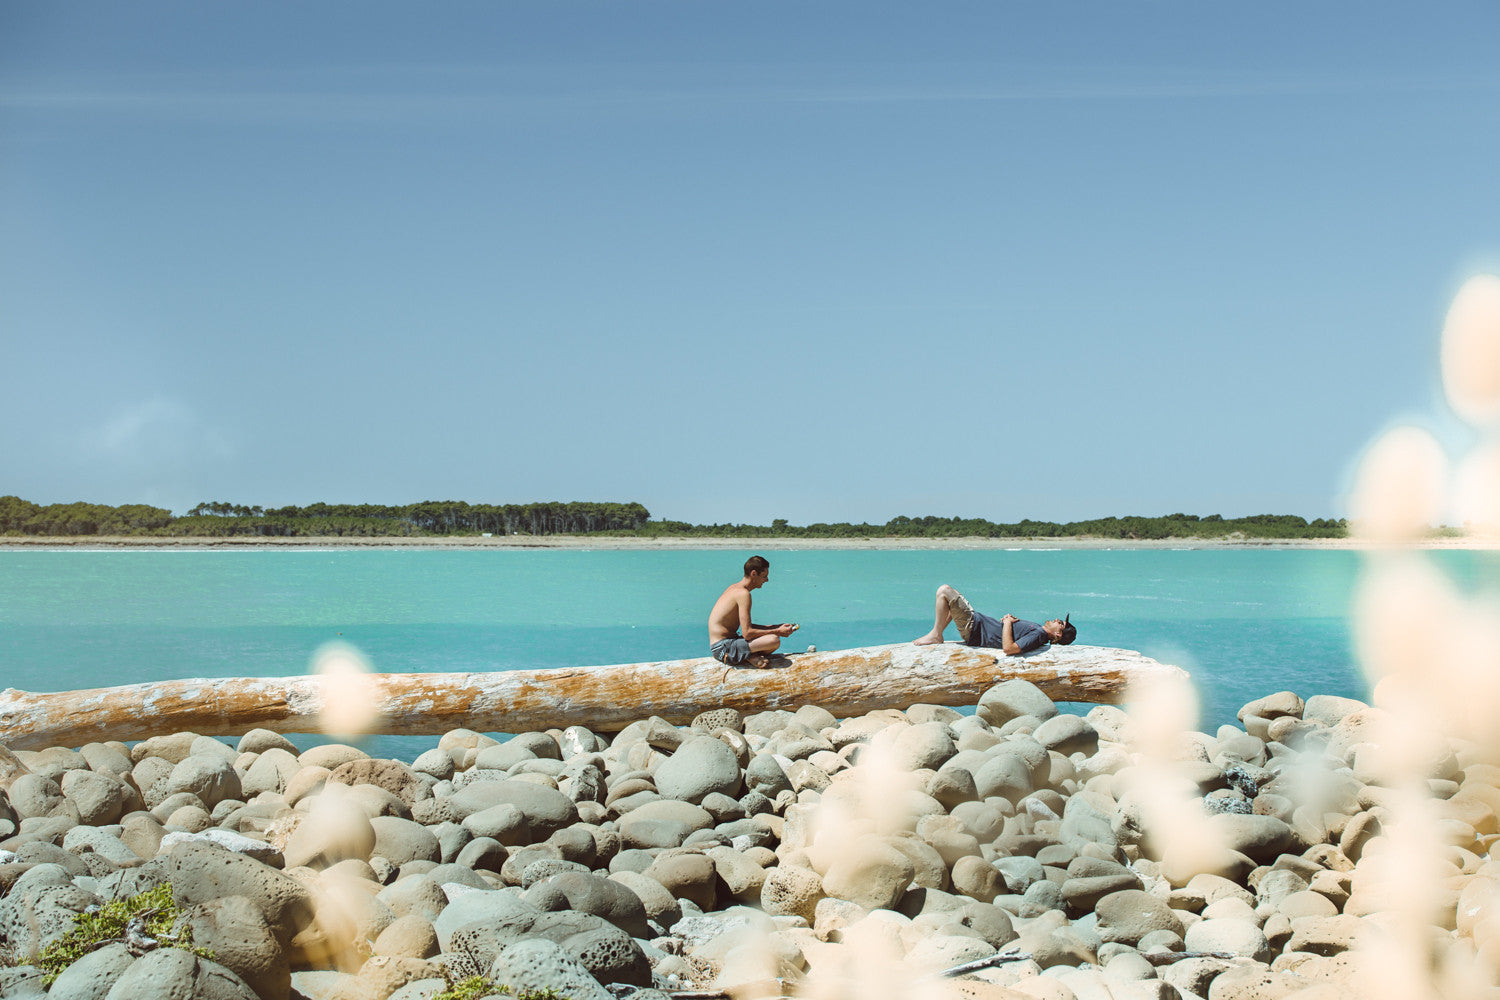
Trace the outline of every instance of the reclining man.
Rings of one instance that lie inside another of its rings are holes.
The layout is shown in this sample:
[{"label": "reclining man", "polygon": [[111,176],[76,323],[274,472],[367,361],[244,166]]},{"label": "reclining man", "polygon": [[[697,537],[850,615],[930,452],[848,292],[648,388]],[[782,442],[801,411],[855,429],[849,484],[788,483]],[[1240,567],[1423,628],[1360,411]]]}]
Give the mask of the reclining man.
[{"label": "reclining man", "polygon": [[913,641],[915,645],[942,644],[944,631],[949,620],[955,624],[961,641],[968,645],[1001,649],[1005,655],[1018,655],[1036,650],[1047,644],[1069,645],[1074,641],[1077,632],[1066,614],[1063,619],[1053,619],[1040,624],[1007,614],[998,620],[976,611],[956,588],[943,584],[937,590],[933,630]]},{"label": "reclining man", "polygon": [[744,563],[742,579],[726,588],[715,603],[711,611],[708,626],[711,655],[729,666],[747,665],[760,669],[769,665],[768,655],[778,649],[781,638],[788,637],[799,627],[795,624],[785,623],[769,626],[754,624],[751,619],[751,592],[766,584],[769,578],[769,561],[756,554]]}]

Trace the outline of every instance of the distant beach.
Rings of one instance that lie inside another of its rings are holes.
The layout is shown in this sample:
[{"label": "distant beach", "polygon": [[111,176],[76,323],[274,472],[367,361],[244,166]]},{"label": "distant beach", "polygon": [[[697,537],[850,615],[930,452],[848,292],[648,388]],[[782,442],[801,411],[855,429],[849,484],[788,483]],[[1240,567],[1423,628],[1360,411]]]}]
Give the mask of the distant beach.
[{"label": "distant beach", "polygon": [[[131,548],[178,550],[205,549],[371,548],[380,549],[551,549],[574,550],[745,550],[784,551],[813,550],[1173,550],[1300,549],[1359,550],[1385,547],[1360,539],[1240,539],[1208,538],[1128,539],[1092,537],[1026,538],[966,537],[769,538],[765,537],[646,537],[555,535],[513,535],[509,536],[436,536],[414,537],[368,536],[228,537],[219,538],[144,536],[29,536],[0,538],[0,548],[45,548],[88,549]],[[1432,550],[1500,550],[1500,538],[1446,537],[1423,540],[1403,547]]]}]

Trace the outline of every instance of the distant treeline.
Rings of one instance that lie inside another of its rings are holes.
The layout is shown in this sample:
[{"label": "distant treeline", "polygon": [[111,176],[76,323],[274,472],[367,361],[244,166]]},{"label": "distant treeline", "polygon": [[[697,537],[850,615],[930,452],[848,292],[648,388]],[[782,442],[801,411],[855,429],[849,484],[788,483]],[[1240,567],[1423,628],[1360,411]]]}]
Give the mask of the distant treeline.
[{"label": "distant treeline", "polygon": [[644,527],[650,515],[639,503],[587,502],[544,502],[524,504],[471,504],[460,501],[426,501],[407,505],[329,504],[267,508],[219,502],[202,502],[178,518],[166,509],[137,505],[118,507],[84,503],[38,505],[13,496],[0,497],[0,534],[41,535],[155,535],[201,537],[249,536],[254,537],[432,536],[479,534],[582,534],[605,531],[635,531]]},{"label": "distant treeline", "polygon": [[844,538],[876,537],[995,538],[1079,537],[1137,539],[1242,537],[1259,539],[1336,538],[1347,536],[1346,520],[1306,519],[1293,515],[1256,515],[1238,518],[1177,513],[1161,517],[1126,516],[1063,523],[1028,519],[1013,523],[954,517],[897,517],[883,524],[817,523],[796,527],[779,518],[770,525],[726,524],[698,525],[673,520],[650,520],[650,512],[640,503],[588,502],[544,502],[525,504],[471,504],[460,501],[426,501],[407,505],[329,504],[267,508],[220,502],[203,502],[179,517],[164,509],[143,505],[110,506],[86,503],[39,505],[10,495],[0,497],[0,534],[43,536],[135,535],[206,537],[292,537],[599,534],[651,537]]},{"label": "distant treeline", "polygon": [[883,524],[817,523],[796,527],[779,518],[769,526],[737,524],[696,525],[677,521],[651,521],[632,535],[657,536],[849,538],[870,537],[966,537],[1017,538],[1084,537],[1134,539],[1191,538],[1339,538],[1347,536],[1347,522],[1342,519],[1307,519],[1293,515],[1256,515],[1234,518],[1177,513],[1158,517],[1130,516],[1061,523],[1026,519],[1015,523],[996,523],[981,518],[897,517]]}]

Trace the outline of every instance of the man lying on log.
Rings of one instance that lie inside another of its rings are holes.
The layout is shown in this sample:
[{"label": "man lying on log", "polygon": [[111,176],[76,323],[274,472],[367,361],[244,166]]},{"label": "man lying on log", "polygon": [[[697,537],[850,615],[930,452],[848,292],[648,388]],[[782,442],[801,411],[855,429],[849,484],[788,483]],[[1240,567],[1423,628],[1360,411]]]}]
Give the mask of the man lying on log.
[{"label": "man lying on log", "polygon": [[939,644],[944,641],[944,631],[949,621],[954,623],[961,639],[966,645],[1000,649],[1007,655],[1018,655],[1038,649],[1047,644],[1069,645],[1076,639],[1076,628],[1070,624],[1068,615],[1039,624],[1007,614],[998,620],[976,611],[963,595],[945,583],[937,589],[934,627],[930,632],[913,641],[915,645]]},{"label": "man lying on log", "polygon": [[769,577],[769,562],[763,556],[756,555],[749,558],[744,565],[742,579],[726,588],[714,604],[708,623],[710,651],[714,658],[730,666],[748,665],[760,669],[769,665],[769,655],[779,647],[781,638],[789,636],[799,627],[795,624],[783,623],[771,626],[753,624],[751,617],[751,592],[765,585]]}]

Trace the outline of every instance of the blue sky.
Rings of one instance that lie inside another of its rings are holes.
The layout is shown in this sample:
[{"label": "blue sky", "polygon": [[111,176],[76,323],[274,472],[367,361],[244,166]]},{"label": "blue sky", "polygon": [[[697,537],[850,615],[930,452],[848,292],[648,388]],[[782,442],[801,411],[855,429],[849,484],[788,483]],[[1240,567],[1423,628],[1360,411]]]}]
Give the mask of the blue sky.
[{"label": "blue sky", "polygon": [[1405,415],[1443,426],[1435,349],[1446,302],[1464,277],[1500,262],[1500,10],[1491,4],[873,3],[36,3],[0,2],[0,490],[41,502],[252,503],[638,499],[657,516],[696,521],[871,520],[925,514],[1065,520],[1119,513],[1343,514],[1350,465],[1374,433]]}]

